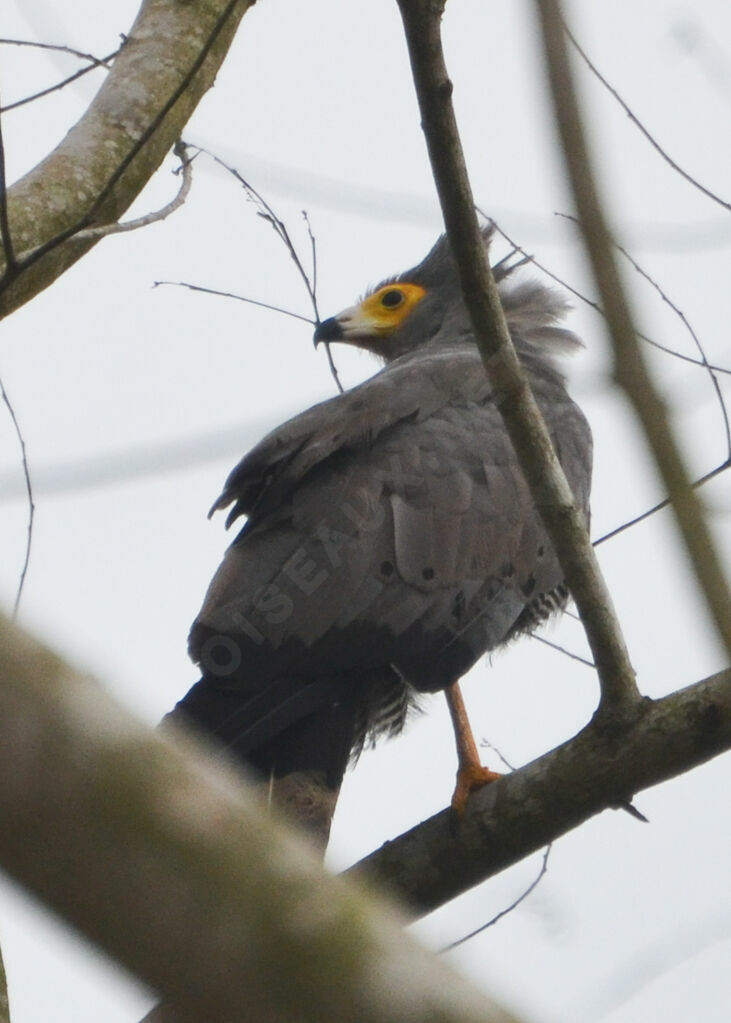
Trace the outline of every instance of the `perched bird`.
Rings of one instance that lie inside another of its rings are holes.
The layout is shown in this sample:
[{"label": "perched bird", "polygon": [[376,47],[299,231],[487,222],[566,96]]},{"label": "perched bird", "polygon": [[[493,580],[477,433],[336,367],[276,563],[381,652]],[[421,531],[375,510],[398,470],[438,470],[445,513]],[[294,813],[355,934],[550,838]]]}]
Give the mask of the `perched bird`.
[{"label": "perched bird", "polygon": [[[230,507],[227,526],[245,514],[246,520],[213,579],[190,634],[190,653],[203,675],[168,717],[209,732],[277,791],[279,798],[325,837],[348,759],[376,736],[398,734],[419,693],[447,690],[458,739],[460,764],[456,802],[461,806],[470,789],[497,776],[481,768],[462,713],[457,681],[480,658],[564,607],[568,596],[559,564],[538,514],[498,411],[499,398],[487,377],[471,331],[448,241],[443,235],[418,267],[382,282],[359,303],[317,326],[314,341],[341,342],[368,350],[386,363],[371,379],[296,416],[266,436],[233,470],[211,512]],[[494,268],[511,334],[578,504],[588,517],[592,442],[586,419],[568,395],[556,359],[579,342],[558,324],[568,307],[560,295],[536,282],[511,283],[512,266],[505,260]]]}]

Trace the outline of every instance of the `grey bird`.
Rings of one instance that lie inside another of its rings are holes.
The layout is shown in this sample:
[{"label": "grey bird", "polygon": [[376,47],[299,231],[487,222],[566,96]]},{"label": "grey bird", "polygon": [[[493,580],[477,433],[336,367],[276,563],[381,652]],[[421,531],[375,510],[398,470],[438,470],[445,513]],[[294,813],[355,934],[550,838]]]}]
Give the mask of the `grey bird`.
[{"label": "grey bird", "polygon": [[[568,596],[560,565],[538,514],[499,412],[499,399],[486,374],[472,332],[447,238],[442,236],[418,267],[382,282],[359,303],[317,326],[315,341],[341,342],[371,351],[386,365],[369,380],[296,416],[266,436],[233,470],[211,512],[229,507],[227,526],[243,515],[247,518],[213,579],[190,633],[190,653],[203,676],[167,717],[210,733],[276,791],[279,799],[325,839],[348,760],[375,737],[398,734],[420,693],[447,690],[458,742],[459,767],[455,806],[460,808],[471,789],[497,776],[479,766],[456,683],[484,654],[503,645],[565,606]],[[557,360],[580,343],[560,322],[569,308],[560,294],[534,281],[513,281],[515,265],[506,260],[494,268],[510,332],[577,502],[588,519],[592,442],[586,418],[569,396]]]}]

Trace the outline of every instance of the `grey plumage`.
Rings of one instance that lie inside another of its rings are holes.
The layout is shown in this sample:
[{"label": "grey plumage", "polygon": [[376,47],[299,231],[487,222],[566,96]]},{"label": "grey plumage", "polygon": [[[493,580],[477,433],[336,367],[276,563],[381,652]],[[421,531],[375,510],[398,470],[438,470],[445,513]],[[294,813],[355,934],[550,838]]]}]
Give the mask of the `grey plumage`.
[{"label": "grey plumage", "polygon": [[[248,517],[212,582],[190,635],[190,655],[202,666],[203,678],[174,713],[194,718],[261,770],[285,770],[288,729],[325,730],[336,706],[344,732],[329,783],[336,788],[344,768],[343,749],[360,748],[367,734],[399,730],[414,692],[440,690],[458,679],[476,660],[566,603],[562,572],[529,493],[472,336],[447,241],[442,237],[419,266],[378,286],[363,303],[320,325],[318,337],[358,345],[382,357],[386,367],[365,383],[302,413],[269,434],[235,467],[212,511],[230,507],[227,523]],[[588,516],[592,439],[584,416],[568,395],[556,359],[579,344],[559,323],[567,309],[563,297],[535,282],[511,283],[511,269],[503,263],[496,274],[510,331],[574,494]]]}]

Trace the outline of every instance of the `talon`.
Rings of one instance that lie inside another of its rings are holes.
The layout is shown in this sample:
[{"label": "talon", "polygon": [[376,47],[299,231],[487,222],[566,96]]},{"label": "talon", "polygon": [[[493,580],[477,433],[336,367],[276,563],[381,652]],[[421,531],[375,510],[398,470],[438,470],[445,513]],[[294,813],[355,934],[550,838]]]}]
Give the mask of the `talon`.
[{"label": "talon", "polygon": [[457,774],[457,780],[451,803],[452,810],[460,819],[465,811],[467,800],[471,794],[486,785],[500,779],[502,775],[476,763],[468,763],[460,765]]}]

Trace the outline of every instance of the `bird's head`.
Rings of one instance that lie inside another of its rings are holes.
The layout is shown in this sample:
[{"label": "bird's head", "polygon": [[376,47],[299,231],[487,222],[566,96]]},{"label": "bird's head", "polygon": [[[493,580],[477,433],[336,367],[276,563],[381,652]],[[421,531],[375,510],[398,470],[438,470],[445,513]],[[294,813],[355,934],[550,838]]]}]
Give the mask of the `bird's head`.
[{"label": "bird's head", "polygon": [[[384,281],[368,292],[361,301],[319,324],[314,335],[314,342],[341,342],[368,350],[389,361],[427,343],[438,343],[441,337],[452,339],[469,331],[469,323],[463,303],[457,272],[446,235],[442,235],[422,262],[412,269]],[[485,245],[489,244],[490,230],[485,230]]]},{"label": "bird's head", "polygon": [[[442,349],[474,344],[471,322],[464,303],[458,274],[447,237],[442,235],[420,265],[382,282],[355,305],[319,324],[314,335],[314,342],[343,342],[372,352],[387,362],[425,347]],[[574,334],[560,325],[569,307],[562,294],[538,282],[529,280],[514,284],[508,282],[512,273],[528,261],[528,256],[515,260],[512,253],[492,267],[509,329],[520,358],[540,361],[544,372],[559,372],[553,360],[581,344]],[[482,233],[485,249],[489,248],[493,230],[489,225]]]}]

